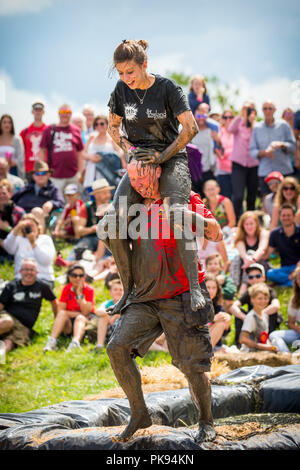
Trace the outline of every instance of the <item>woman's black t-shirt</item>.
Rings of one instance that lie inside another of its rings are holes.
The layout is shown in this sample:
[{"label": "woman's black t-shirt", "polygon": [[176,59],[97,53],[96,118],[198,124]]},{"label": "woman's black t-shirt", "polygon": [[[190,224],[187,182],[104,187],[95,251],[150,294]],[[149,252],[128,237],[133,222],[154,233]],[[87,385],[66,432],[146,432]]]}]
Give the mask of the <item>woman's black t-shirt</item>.
[{"label": "woman's black t-shirt", "polygon": [[[122,123],[122,129],[128,139],[133,145],[146,148],[152,148],[160,152],[166,149],[177,137],[179,133],[179,122],[177,118],[178,115],[190,109],[187,99],[181,87],[176,84],[173,80],[155,74],[155,80],[152,86],[145,90],[132,90],[120,79],[111,95],[108,105],[111,112],[123,118]],[[142,105],[140,100],[144,100]],[[184,148],[181,152],[185,152]]]}]

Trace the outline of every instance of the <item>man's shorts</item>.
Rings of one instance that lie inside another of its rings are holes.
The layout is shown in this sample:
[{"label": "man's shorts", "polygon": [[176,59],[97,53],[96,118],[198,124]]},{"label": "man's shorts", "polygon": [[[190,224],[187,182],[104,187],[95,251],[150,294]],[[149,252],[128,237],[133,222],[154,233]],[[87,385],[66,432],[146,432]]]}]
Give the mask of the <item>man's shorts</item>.
[{"label": "man's shorts", "polygon": [[172,357],[172,364],[180,369],[183,373],[200,372],[209,371],[211,358],[213,354],[208,325],[195,325],[191,326],[189,319],[190,314],[184,306],[184,293],[169,299],[162,299],[141,303],[132,303],[125,307],[117,323],[111,339],[108,346],[120,346],[129,351],[132,357],[140,356],[143,357],[147,352],[152,343],[164,332],[167,340],[169,351]]},{"label": "man's shorts", "polygon": [[32,330],[25,326],[15,317],[4,310],[0,312],[0,317],[1,319],[5,318],[12,319],[14,323],[13,328],[8,332],[2,335],[1,335],[0,339],[8,339],[12,341],[15,345],[20,346],[26,346],[30,344],[32,335]]}]

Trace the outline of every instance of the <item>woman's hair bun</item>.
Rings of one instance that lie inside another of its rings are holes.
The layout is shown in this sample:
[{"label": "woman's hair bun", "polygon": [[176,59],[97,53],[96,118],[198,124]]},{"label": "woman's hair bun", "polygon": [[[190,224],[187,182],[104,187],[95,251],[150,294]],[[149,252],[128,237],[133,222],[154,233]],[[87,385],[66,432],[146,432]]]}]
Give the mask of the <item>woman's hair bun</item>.
[{"label": "woman's hair bun", "polygon": [[140,40],[136,42],[145,50],[149,49],[148,48],[148,41],[147,41],[143,39]]}]

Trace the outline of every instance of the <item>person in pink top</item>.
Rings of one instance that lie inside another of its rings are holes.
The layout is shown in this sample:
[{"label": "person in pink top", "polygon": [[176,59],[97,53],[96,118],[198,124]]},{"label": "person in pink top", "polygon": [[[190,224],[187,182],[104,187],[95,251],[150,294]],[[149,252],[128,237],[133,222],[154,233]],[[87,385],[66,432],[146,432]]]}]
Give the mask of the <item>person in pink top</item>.
[{"label": "person in pink top", "polygon": [[234,135],[233,149],[230,158],[232,162],[232,199],[237,221],[243,212],[243,202],[245,189],[247,189],[247,196],[246,200],[247,206],[247,210],[251,211],[255,209],[255,202],[258,190],[258,161],[250,156],[249,150],[252,131],[257,116],[257,112],[254,103],[246,102],[243,106],[241,112],[232,122],[229,127],[229,131]]},{"label": "person in pink top", "polygon": [[220,191],[222,195],[230,199],[231,199],[232,193],[231,172],[232,174],[232,162],[230,158],[233,148],[234,138],[233,134],[229,131],[229,127],[232,122],[234,118],[233,110],[229,109],[224,111],[222,117],[221,121],[221,125],[219,133],[222,149],[216,151],[217,159],[217,165],[216,176],[218,183],[220,186]]}]

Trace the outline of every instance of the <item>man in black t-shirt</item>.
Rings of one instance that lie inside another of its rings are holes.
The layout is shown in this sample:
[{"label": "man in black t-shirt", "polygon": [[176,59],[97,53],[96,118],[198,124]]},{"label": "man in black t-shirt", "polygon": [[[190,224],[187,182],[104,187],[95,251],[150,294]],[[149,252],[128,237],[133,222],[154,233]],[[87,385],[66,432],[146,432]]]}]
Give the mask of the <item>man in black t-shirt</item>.
[{"label": "man in black t-shirt", "polygon": [[6,284],[0,295],[0,339],[4,340],[7,353],[17,345],[22,346],[29,344],[33,333],[32,329],[39,315],[43,298],[51,302],[53,312],[55,317],[57,312],[57,299],[51,288],[46,284],[41,281],[37,280],[37,265],[35,260],[31,258],[23,259],[20,271],[21,275],[21,279],[16,279]]}]

